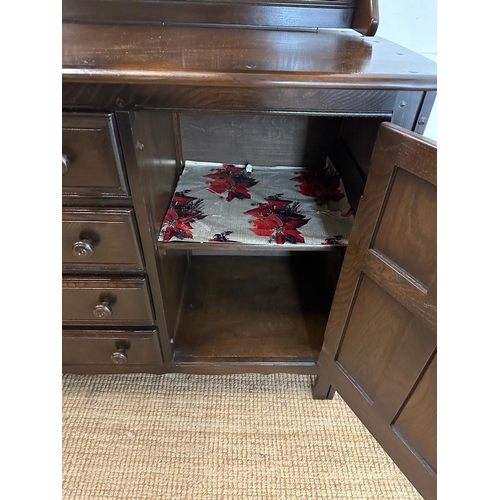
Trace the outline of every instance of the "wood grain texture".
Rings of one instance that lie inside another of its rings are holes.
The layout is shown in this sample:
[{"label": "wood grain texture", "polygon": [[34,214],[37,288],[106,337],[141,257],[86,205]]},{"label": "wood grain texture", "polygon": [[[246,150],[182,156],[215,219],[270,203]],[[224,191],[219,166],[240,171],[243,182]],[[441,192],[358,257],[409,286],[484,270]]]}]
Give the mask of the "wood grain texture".
[{"label": "wood grain texture", "polygon": [[[104,326],[141,325],[154,325],[154,317],[151,305],[146,277],[129,278],[85,277],[63,276],[62,287],[62,313],[63,325],[100,325]],[[109,317],[101,318],[95,316],[94,308],[101,303],[107,303],[113,312]]]},{"label": "wood grain texture", "polygon": [[405,405],[393,425],[416,451],[422,458],[432,469],[435,473],[437,469],[437,359],[437,354],[433,358]]},{"label": "wood grain texture", "polygon": [[401,338],[397,350],[388,366],[384,383],[378,389],[373,398],[375,402],[374,405],[377,411],[386,422],[393,422],[401,408],[401,402],[412,392],[422,373],[422,367],[426,365],[431,357],[436,345],[436,334],[423,322],[414,317],[409,327]]},{"label": "wood grain texture", "polygon": [[352,24],[352,28],[359,32],[365,36],[374,36],[377,30],[379,23],[379,17],[378,0],[357,0],[356,3],[353,14]]},{"label": "wood grain texture", "polygon": [[63,330],[62,343],[62,365],[106,365],[118,368],[111,360],[111,355],[121,348],[128,358],[124,364],[119,366],[123,368],[135,365],[162,364],[162,358],[156,330],[150,331],[83,330]]},{"label": "wood grain texture", "polygon": [[[376,144],[364,194],[359,206],[327,326],[324,345],[319,359],[321,374],[329,373],[332,385],[355,412],[405,474],[426,499],[436,499],[436,474],[432,466],[414,449],[425,450],[424,456],[430,456],[435,443],[434,429],[431,424],[427,433],[418,426],[412,427],[419,410],[432,420],[433,395],[417,397],[415,405],[408,413],[405,437],[392,423],[414,391],[414,386],[424,373],[430,356],[436,347],[436,304],[435,255],[436,237],[435,210],[436,144],[393,124],[382,123]],[[413,242],[414,247],[413,260],[407,260],[403,249]],[[433,279],[424,285],[417,277],[425,274]],[[382,246],[392,258],[381,251]]]},{"label": "wood grain texture", "polygon": [[145,83],[130,84],[126,83],[103,84],[97,83],[63,82],[62,91],[63,106],[70,108],[102,108],[118,110],[132,110],[147,109],[198,110],[217,112],[224,111],[246,111],[263,113],[276,111],[296,114],[302,112],[310,114],[326,114],[390,117],[397,98],[397,92],[392,90],[328,89],[279,88],[231,87],[228,81],[228,86],[213,88],[208,86],[151,84]]},{"label": "wood grain texture", "polygon": [[366,254],[363,266],[363,272],[381,286],[394,298],[407,309],[415,314],[425,319],[431,329],[435,330],[437,319],[437,310],[434,302],[429,299],[428,290],[421,285],[408,271],[401,267],[396,265],[384,255],[374,249],[370,249]]},{"label": "wood grain texture", "polygon": [[365,426],[380,444],[386,452],[415,487],[425,500],[437,500],[437,476],[408,446],[402,439],[401,435],[390,425],[383,421],[379,413],[374,411],[374,403],[368,402],[338,364],[328,365],[320,354],[319,367],[321,375],[328,373],[329,378],[333,378],[334,384],[333,389],[338,392]]},{"label": "wood grain texture", "polygon": [[[147,268],[153,303],[156,314],[156,320],[165,363],[170,363],[172,356],[170,344],[177,313],[171,309],[179,302],[177,287],[164,280],[162,274],[162,266],[168,263],[161,263],[156,244],[159,230],[179,175],[179,159],[177,155],[176,130],[173,114],[167,111],[149,111],[140,113],[117,113],[117,119],[120,131],[137,221],[142,243],[145,263]],[[169,265],[177,265],[180,261],[174,258]]]},{"label": "wood grain texture", "polygon": [[321,31],[316,33],[163,26],[79,24],[62,23],[62,53],[63,82],[133,84],[234,87],[253,88],[259,87],[302,88],[372,89],[385,90],[436,90],[436,64],[428,59],[386,40],[378,38],[366,38],[350,30]]},{"label": "wood grain texture", "polygon": [[116,132],[116,126],[112,114],[98,113],[62,113],[62,154],[66,157],[68,164],[66,174],[63,170],[62,183],[63,196],[83,196],[118,197],[128,196],[128,188]]},{"label": "wood grain texture", "polygon": [[194,256],[185,281],[185,290],[175,340],[175,361],[203,362],[211,360],[215,362],[233,361],[252,363],[271,362],[278,364],[282,362],[295,363],[315,363],[323,341],[323,335],[336,277],[328,272],[328,259],[339,258],[333,254],[312,254],[295,254],[291,257],[274,257]]},{"label": "wood grain texture", "polygon": [[62,201],[62,207],[73,207],[78,208],[83,207],[90,208],[94,207],[97,208],[101,207],[120,208],[129,208],[133,206],[132,200],[130,196],[124,197],[114,197],[104,198],[100,196],[92,196],[80,195],[64,196],[63,194]]},{"label": "wood grain texture", "polygon": [[[124,272],[129,271],[140,271],[144,269],[141,248],[136,231],[133,209],[129,208],[116,209],[86,208],[63,208],[62,215],[62,254],[63,272],[82,271]],[[73,245],[82,239],[91,243],[95,253],[89,257],[78,257],[73,252]]]},{"label": "wood grain texture", "polygon": [[207,362],[193,362],[192,360],[187,362],[174,362],[168,366],[168,372],[204,375],[255,373],[265,374],[282,373],[289,373],[305,375],[319,375],[319,369],[316,362],[308,361],[293,361],[289,362],[283,361],[277,362],[256,362],[230,361],[226,360],[216,361],[213,359]]},{"label": "wood grain texture", "polygon": [[[339,280],[344,285],[336,290],[335,303],[332,310],[325,340],[324,349],[329,357],[333,357],[337,351],[342,338],[343,327],[347,322],[350,310],[350,305],[354,299],[360,272],[365,261],[365,255],[371,246],[380,216],[383,212],[384,201],[390,190],[394,170],[397,166],[413,173],[418,172],[431,183],[435,182],[436,174],[436,149],[435,142],[424,138],[393,124],[383,123],[380,128],[381,132],[378,138],[370,172],[362,201],[366,208],[362,211],[360,206],[354,224],[346,257],[349,256],[349,265],[344,265]],[[429,297],[430,305],[434,307],[433,298]],[[414,286],[418,289],[421,285],[415,282]],[[428,241],[435,245],[435,239]],[[340,311],[334,314],[335,310]]]},{"label": "wood grain texture", "polygon": [[164,111],[150,111],[142,113],[134,113],[130,115],[136,160],[139,170],[140,182],[145,203],[147,209],[148,225],[155,241],[162,224],[165,213],[176,186],[178,179],[179,162],[177,156],[177,149],[174,125],[174,118],[172,113]]},{"label": "wood grain texture", "polygon": [[363,274],[356,292],[356,297],[336,360],[363,391],[371,401],[378,390],[385,380],[387,368],[391,362],[402,338],[408,329],[413,319],[413,315],[393,299],[380,287]]},{"label": "wood grain texture", "polygon": [[184,159],[188,160],[221,162],[272,166],[281,165],[290,166],[323,167],[332,143],[332,138],[339,133],[341,119],[312,116],[289,115],[180,113],[180,124]]},{"label": "wood grain texture", "polygon": [[[275,253],[277,245],[273,244],[266,245],[260,244],[232,243],[206,242],[191,242],[187,241],[159,241],[157,244],[159,249],[166,251],[177,250],[181,250],[197,252],[209,252],[213,254],[221,253],[226,254],[237,252],[241,255],[252,255],[258,254],[262,255]],[[292,252],[309,252],[312,250],[316,252],[328,252],[335,251],[339,247],[332,245],[323,245],[309,246],[301,244],[288,247]]]},{"label": "wood grain texture", "polygon": [[416,176],[413,173],[397,168],[385,205],[372,247],[395,263],[424,285],[428,286],[436,276],[437,258],[437,248],[435,244],[437,229],[437,191],[436,186]]},{"label": "wood grain texture", "polygon": [[161,1],[139,0],[116,0],[112,2],[100,0],[64,0],[62,4],[63,20],[68,21],[109,23],[190,24],[243,26],[296,28],[300,27],[319,28],[350,28],[353,9],[354,0],[275,0],[268,2],[245,0],[219,0],[215,2],[204,0],[165,0]]}]

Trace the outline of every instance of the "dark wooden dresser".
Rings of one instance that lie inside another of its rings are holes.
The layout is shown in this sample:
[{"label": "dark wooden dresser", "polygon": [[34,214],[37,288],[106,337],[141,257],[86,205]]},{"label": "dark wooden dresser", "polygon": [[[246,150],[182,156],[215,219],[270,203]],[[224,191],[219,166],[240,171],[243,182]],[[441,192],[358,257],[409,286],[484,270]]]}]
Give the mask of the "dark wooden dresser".
[{"label": "dark wooden dresser", "polygon": [[[421,137],[436,95],[436,64],[400,46],[375,36],[379,15],[376,0],[229,1],[63,0],[62,170],[63,176],[63,329],[62,350],[63,372],[76,373],[186,372],[202,374],[291,372],[318,376],[313,394],[317,398],[331,398],[337,390],[425,498],[436,498],[436,144]],[[348,239],[334,234],[321,244],[303,245],[303,225],[327,215],[321,210],[307,217],[296,210],[283,219],[282,192],[253,205],[250,213],[261,212],[252,232],[270,237],[260,245],[231,240],[232,231],[218,232],[206,243],[197,242],[191,233],[196,216],[201,224],[217,223],[249,194],[246,187],[234,188],[234,174],[248,179],[254,165],[268,174],[275,168],[300,168],[301,175],[315,177],[299,195],[332,193],[320,174],[328,156],[342,182],[351,210],[341,216],[354,222]],[[192,191],[180,189],[189,166],[220,183],[210,191],[225,207],[220,214],[203,213]],[[216,165],[229,165],[234,170],[221,181]]]}]

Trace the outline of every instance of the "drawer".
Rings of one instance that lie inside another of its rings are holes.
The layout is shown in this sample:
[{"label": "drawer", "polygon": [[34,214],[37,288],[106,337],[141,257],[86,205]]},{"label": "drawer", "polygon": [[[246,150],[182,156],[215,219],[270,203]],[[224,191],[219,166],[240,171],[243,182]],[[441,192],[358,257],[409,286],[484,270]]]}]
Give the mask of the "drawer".
[{"label": "drawer", "polygon": [[62,365],[81,364],[96,364],[125,366],[129,365],[162,364],[162,356],[157,331],[124,331],[64,330],[62,338]]},{"label": "drawer", "polygon": [[62,118],[62,188],[64,196],[106,196],[113,197],[128,196],[129,194],[114,123],[113,115],[101,113],[92,114],[88,113],[63,113]]},{"label": "drawer", "polygon": [[141,251],[136,229],[133,209],[129,208],[117,209],[101,209],[63,208],[62,215],[62,253],[63,271],[73,270],[130,271],[135,271],[144,269]]},{"label": "drawer", "polygon": [[120,326],[133,325],[137,326],[154,324],[154,319],[146,277],[134,278],[107,278],[91,277],[85,278],[64,276],[62,282],[62,319],[64,325],[84,325],[88,324],[103,325],[113,325]]}]

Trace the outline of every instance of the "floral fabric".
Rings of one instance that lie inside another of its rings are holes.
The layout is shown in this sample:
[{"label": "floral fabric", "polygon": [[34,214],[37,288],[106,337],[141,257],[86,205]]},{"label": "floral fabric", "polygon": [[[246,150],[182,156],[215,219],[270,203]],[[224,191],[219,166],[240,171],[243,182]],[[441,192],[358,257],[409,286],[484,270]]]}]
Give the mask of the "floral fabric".
[{"label": "floral fabric", "polygon": [[302,167],[278,167],[250,166],[186,161],[174,195],[165,217],[159,236],[160,241],[187,241],[212,244],[237,242],[246,244],[291,246],[346,245],[352,228],[353,215],[342,180],[331,162],[328,158],[323,169],[306,169]]}]

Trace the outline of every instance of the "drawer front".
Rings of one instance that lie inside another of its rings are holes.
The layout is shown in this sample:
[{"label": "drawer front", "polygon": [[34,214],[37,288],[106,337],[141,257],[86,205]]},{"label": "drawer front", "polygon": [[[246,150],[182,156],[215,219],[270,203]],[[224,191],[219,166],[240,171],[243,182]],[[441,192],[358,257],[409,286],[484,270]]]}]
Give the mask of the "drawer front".
[{"label": "drawer front", "polygon": [[62,365],[82,364],[89,365],[113,365],[125,367],[129,365],[162,364],[162,356],[157,331],[103,331],[81,330],[65,330],[62,336]]},{"label": "drawer front", "polygon": [[62,117],[62,152],[63,156],[62,169],[62,188],[64,196],[128,196],[129,194],[112,114],[103,114],[65,113]]},{"label": "drawer front", "polygon": [[63,277],[62,288],[62,315],[63,325],[85,325],[90,324],[106,326],[147,325],[154,325],[154,317],[146,278],[123,278],[117,279],[90,277],[89,278]]},{"label": "drawer front", "polygon": [[93,209],[63,208],[62,215],[62,251],[63,271],[73,270],[130,271],[142,270],[144,267],[134,219],[133,209],[129,208],[119,209]]}]

